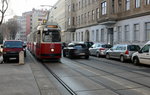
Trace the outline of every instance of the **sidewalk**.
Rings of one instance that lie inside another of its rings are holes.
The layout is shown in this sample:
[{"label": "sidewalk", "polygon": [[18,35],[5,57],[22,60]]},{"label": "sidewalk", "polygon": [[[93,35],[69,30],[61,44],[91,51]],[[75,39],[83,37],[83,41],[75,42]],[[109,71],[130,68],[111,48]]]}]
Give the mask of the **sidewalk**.
[{"label": "sidewalk", "polygon": [[7,63],[9,64],[0,64],[0,95],[40,95],[40,92],[38,88],[34,78],[31,70],[29,64],[22,65]]},{"label": "sidewalk", "polygon": [[27,59],[26,57],[26,63],[23,65],[18,65],[18,63],[8,63],[0,64],[0,95],[60,95],[60,94],[52,83],[47,77],[38,65],[39,64],[32,63],[32,61],[27,61],[29,60],[29,56]]}]

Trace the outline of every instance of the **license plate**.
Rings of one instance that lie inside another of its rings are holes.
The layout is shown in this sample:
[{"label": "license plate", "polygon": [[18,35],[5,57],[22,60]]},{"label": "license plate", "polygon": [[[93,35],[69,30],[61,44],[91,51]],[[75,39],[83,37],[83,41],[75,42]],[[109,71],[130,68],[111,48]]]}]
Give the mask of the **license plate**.
[{"label": "license plate", "polygon": [[85,55],[85,53],[81,53],[78,55]]},{"label": "license plate", "polygon": [[8,58],[11,60],[16,60],[18,58]]}]

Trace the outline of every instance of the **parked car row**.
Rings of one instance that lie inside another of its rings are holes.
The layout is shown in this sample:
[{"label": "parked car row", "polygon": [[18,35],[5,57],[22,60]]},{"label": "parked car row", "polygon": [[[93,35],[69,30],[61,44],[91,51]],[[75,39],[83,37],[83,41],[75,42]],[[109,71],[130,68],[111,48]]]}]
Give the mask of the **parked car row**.
[{"label": "parked car row", "polygon": [[79,57],[84,56],[87,60],[89,57],[89,55],[91,55],[99,57],[104,56],[108,59],[113,58],[118,59],[122,62],[127,61],[125,60],[130,60],[136,65],[141,63],[142,64],[150,64],[150,41],[146,43],[143,48],[139,48],[141,47],[139,45],[129,44],[118,44],[113,46],[109,44],[99,43],[85,42],[87,43],[83,42],[69,43],[68,46],[64,47],[63,52],[63,56],[66,57],[67,57],[67,56],[71,58],[79,56]]}]

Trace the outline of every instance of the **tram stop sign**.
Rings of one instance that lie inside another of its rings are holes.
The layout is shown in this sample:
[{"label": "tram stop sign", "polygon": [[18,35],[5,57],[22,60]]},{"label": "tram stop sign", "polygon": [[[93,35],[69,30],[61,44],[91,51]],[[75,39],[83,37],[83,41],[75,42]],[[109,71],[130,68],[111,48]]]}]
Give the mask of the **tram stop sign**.
[{"label": "tram stop sign", "polygon": [[19,64],[22,65],[24,64],[24,51],[20,51],[19,56]]}]

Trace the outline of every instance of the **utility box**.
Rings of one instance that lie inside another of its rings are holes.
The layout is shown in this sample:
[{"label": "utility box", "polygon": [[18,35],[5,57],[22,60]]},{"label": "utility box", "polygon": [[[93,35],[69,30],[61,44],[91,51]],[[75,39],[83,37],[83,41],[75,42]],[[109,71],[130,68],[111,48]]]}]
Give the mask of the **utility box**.
[{"label": "utility box", "polygon": [[19,56],[19,64],[21,65],[25,64],[24,61],[24,51],[20,51]]}]

